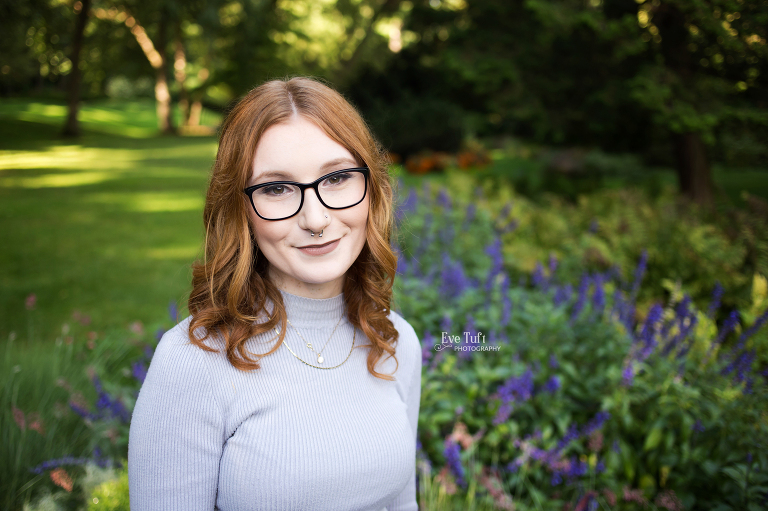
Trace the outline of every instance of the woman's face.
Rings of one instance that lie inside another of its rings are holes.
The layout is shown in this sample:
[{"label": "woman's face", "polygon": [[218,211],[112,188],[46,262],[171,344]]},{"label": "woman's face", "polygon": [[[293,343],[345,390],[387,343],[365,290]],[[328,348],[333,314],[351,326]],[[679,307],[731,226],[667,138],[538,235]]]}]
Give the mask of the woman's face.
[{"label": "woman's face", "polygon": [[[270,277],[277,287],[289,293],[310,298],[328,298],[341,294],[345,274],[361,252],[366,239],[366,226],[369,204],[369,192],[362,202],[350,208],[338,210],[326,208],[319,200],[314,190],[308,187],[304,192],[304,202],[298,214],[285,220],[271,221],[260,218],[248,203],[249,217],[259,251],[258,257],[267,257]],[[266,130],[257,145],[250,185],[283,180],[308,183],[336,170],[358,167],[358,163],[347,149],[330,138],[315,124],[301,116],[293,116],[289,122],[274,125]],[[321,254],[314,254],[302,247],[332,243],[331,250]]]}]

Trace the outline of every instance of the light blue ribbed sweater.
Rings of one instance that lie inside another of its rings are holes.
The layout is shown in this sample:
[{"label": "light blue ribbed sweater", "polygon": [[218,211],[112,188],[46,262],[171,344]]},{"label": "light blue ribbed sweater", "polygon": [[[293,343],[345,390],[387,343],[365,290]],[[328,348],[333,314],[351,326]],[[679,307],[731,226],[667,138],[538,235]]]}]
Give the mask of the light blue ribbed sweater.
[{"label": "light blue ribbed sweater", "polygon": [[[400,334],[396,354],[399,365],[393,382],[372,377],[366,367],[367,348],[354,349],[346,363],[335,369],[323,370],[304,365],[283,345],[273,354],[262,359],[259,370],[243,372],[232,367],[223,353],[208,353],[188,342],[188,318],[162,336],[135,405],[130,430],[128,460],[131,511],[161,510],[196,511],[285,510],[416,511],[415,452],[421,381],[421,352],[419,340],[410,324],[392,310],[390,318]],[[281,291],[290,323],[285,342],[296,355],[317,366],[317,359],[297,334],[296,329],[318,351],[324,346],[340,317],[341,323],[323,351],[324,366],[336,366],[349,355],[354,329],[346,319],[343,294],[327,299],[310,299]],[[248,340],[248,351],[263,354],[274,344],[274,332]],[[376,369],[389,375],[395,368],[395,360],[383,356]],[[367,337],[358,329],[354,345],[370,345]],[[220,349],[224,344],[211,338],[206,345]]]}]

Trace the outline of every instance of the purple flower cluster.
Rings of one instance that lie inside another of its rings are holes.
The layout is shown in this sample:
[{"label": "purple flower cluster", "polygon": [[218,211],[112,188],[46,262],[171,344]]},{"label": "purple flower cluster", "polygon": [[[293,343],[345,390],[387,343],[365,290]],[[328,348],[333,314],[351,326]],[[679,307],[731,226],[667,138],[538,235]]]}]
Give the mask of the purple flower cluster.
[{"label": "purple flower cluster", "polygon": [[436,340],[428,330],[422,337],[421,341],[422,347],[422,366],[428,363],[432,356],[434,347]]},{"label": "purple flower cluster", "polygon": [[[514,446],[523,450],[523,454],[511,462],[506,466],[507,470],[513,473],[529,458],[539,462],[552,473],[551,485],[561,484],[564,476],[570,481],[588,473],[588,464],[574,457],[569,460],[563,460],[562,451],[575,440],[588,436],[602,427],[610,417],[609,413],[601,411],[581,429],[575,424],[569,427],[564,437],[559,441],[555,447],[549,450],[541,449],[533,445],[530,436],[522,440],[515,440]],[[601,460],[596,466],[596,472],[601,472],[605,470],[605,465]],[[540,433],[538,433],[532,437],[540,438]]]},{"label": "purple flower cluster", "polygon": [[554,305],[558,307],[565,303],[569,301],[573,293],[573,288],[571,284],[566,284],[562,286],[557,286],[553,299]]},{"label": "purple flower cluster", "polygon": [[571,322],[573,323],[579,315],[583,309],[585,305],[587,298],[588,291],[590,286],[591,279],[589,275],[585,273],[582,276],[578,289],[578,296],[577,300],[572,309],[571,314]]},{"label": "purple flower cluster", "polygon": [[531,398],[534,388],[533,377],[533,373],[529,367],[521,376],[517,377],[513,376],[508,379],[499,387],[497,391],[501,404],[493,422],[495,426],[506,421],[509,417],[512,411],[512,406],[514,402],[524,402]]},{"label": "purple flower cluster", "polygon": [[175,302],[171,301],[169,304],[168,310],[171,321],[175,324],[178,323],[179,317],[179,313],[177,304]]},{"label": "purple flower cluster", "polygon": [[633,303],[637,295],[643,278],[646,272],[648,260],[648,252],[644,249],[642,252],[640,259],[634,273],[634,279],[632,288],[631,293],[631,300]]},{"label": "purple flower cluster", "polygon": [[466,488],[467,484],[465,477],[465,472],[460,459],[460,446],[456,442],[449,438],[444,442],[444,455],[449,468],[455,477],[458,485]]},{"label": "purple flower cluster", "polygon": [[502,273],[503,269],[503,260],[501,239],[496,238],[493,243],[485,248],[485,252],[491,259],[491,269],[486,280],[486,284],[485,289],[487,293],[490,293],[494,283],[498,274]]},{"label": "purple flower cluster", "polygon": [[714,318],[716,312],[720,307],[722,298],[725,290],[718,280],[717,282],[716,280],[714,289],[712,295],[712,300],[708,308],[708,314],[707,314],[710,318]]},{"label": "purple flower cluster", "polygon": [[546,292],[548,287],[548,281],[544,274],[543,267],[540,262],[537,262],[532,278],[533,284],[536,288]]},{"label": "purple flower cluster", "polygon": [[87,464],[91,458],[81,457],[66,456],[61,458],[44,461],[44,462],[30,469],[29,471],[39,475],[49,470],[62,466],[71,465],[77,466]]},{"label": "purple flower cluster", "polygon": [[452,205],[451,199],[446,188],[445,187],[441,187],[438,193],[436,201],[439,206],[446,210],[450,209]]},{"label": "purple flower cluster", "polygon": [[79,406],[74,403],[70,403],[70,408],[79,415],[91,421],[102,420],[116,418],[126,424],[130,423],[131,414],[119,398],[113,397],[103,389],[101,382],[98,377],[94,376],[92,382],[97,392],[96,412],[92,412]]},{"label": "purple flower cluster", "polygon": [[547,381],[544,387],[545,392],[554,393],[561,388],[561,383],[560,378],[556,375],[552,375]]},{"label": "purple flower cluster", "polygon": [[[102,456],[100,448],[95,447],[91,458],[83,457],[76,457],[69,455],[64,457],[45,461],[28,470],[39,475],[49,470],[64,466],[80,466],[92,462],[102,468],[106,468],[114,464],[112,459]],[[117,461],[118,468],[122,465]]]},{"label": "purple flower cluster", "polygon": [[512,311],[512,306],[513,306],[511,298],[509,296],[509,285],[510,283],[508,274],[504,274],[503,279],[501,284],[502,304],[502,312],[500,324],[503,327],[508,325],[511,319]]},{"label": "purple flower cluster", "polygon": [[594,289],[592,297],[592,306],[594,311],[599,314],[604,310],[605,306],[604,278],[603,274],[596,274],[594,280]]},{"label": "purple flower cluster", "polygon": [[441,284],[439,292],[443,296],[456,298],[462,295],[464,291],[472,287],[472,282],[466,274],[461,262],[453,262],[446,252],[443,254],[442,269],[440,276]]},{"label": "purple flower cluster", "polygon": [[143,383],[146,377],[147,373],[147,368],[146,364],[142,361],[136,361],[132,363],[132,374],[135,379],[141,383]]}]

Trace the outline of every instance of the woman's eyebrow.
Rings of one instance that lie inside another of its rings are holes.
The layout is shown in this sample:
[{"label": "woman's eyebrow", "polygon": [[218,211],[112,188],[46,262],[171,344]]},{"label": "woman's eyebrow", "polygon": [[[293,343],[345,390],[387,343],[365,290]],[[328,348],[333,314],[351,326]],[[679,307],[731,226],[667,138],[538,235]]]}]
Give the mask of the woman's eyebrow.
[{"label": "woman's eyebrow", "polygon": [[[274,170],[275,171],[266,171],[260,174],[251,180],[252,183],[266,178],[281,180],[294,181],[296,177],[286,172]],[[329,161],[323,164],[320,168],[321,173],[325,173],[331,168],[343,164],[348,164],[353,167],[357,167],[357,162],[349,157],[341,157]]]},{"label": "woman's eyebrow", "polygon": [[357,167],[358,164],[355,160],[348,157],[340,157],[327,162],[320,167],[321,171],[325,171],[332,167],[342,164],[350,164],[354,167]]},{"label": "woman's eyebrow", "polygon": [[294,180],[294,176],[288,173],[281,171],[267,171],[260,174],[260,175],[253,179],[253,181],[259,180],[265,178],[271,178],[283,180]]}]

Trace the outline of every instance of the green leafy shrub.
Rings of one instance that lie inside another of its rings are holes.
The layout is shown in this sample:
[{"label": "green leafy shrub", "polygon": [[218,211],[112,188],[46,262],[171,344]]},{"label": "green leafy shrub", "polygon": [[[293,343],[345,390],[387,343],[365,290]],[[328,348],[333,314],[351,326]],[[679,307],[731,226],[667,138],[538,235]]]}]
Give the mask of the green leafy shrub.
[{"label": "green leafy shrub", "polygon": [[88,511],[130,511],[129,498],[129,484],[127,467],[119,473],[117,478],[103,483],[94,489],[89,498],[87,505]]},{"label": "green leafy shrub", "polygon": [[[597,503],[677,509],[740,509],[761,504],[766,495],[762,473],[767,465],[765,439],[768,433],[766,373],[760,373],[757,352],[768,312],[758,291],[751,308],[757,312],[742,328],[734,311],[720,327],[715,320],[724,292],[717,285],[712,302],[697,308],[686,285],[665,278],[660,285],[668,298],[639,307],[635,301],[651,271],[650,250],[641,254],[640,263],[625,280],[613,265],[583,272],[572,285],[571,269],[555,257],[534,267],[531,286],[512,286],[507,247],[500,244],[508,217],[492,218],[486,210],[471,206],[479,190],[465,184],[456,195],[427,186],[408,195],[401,206],[397,306],[421,334],[425,366],[420,421],[420,448],[426,461],[442,468],[440,483],[460,500],[468,496],[484,469],[498,475],[501,489],[494,499],[500,509],[504,497],[513,499],[518,509],[562,509],[567,502],[577,507]],[[708,239],[706,229],[692,235]],[[531,217],[547,214],[532,210]]]}]

